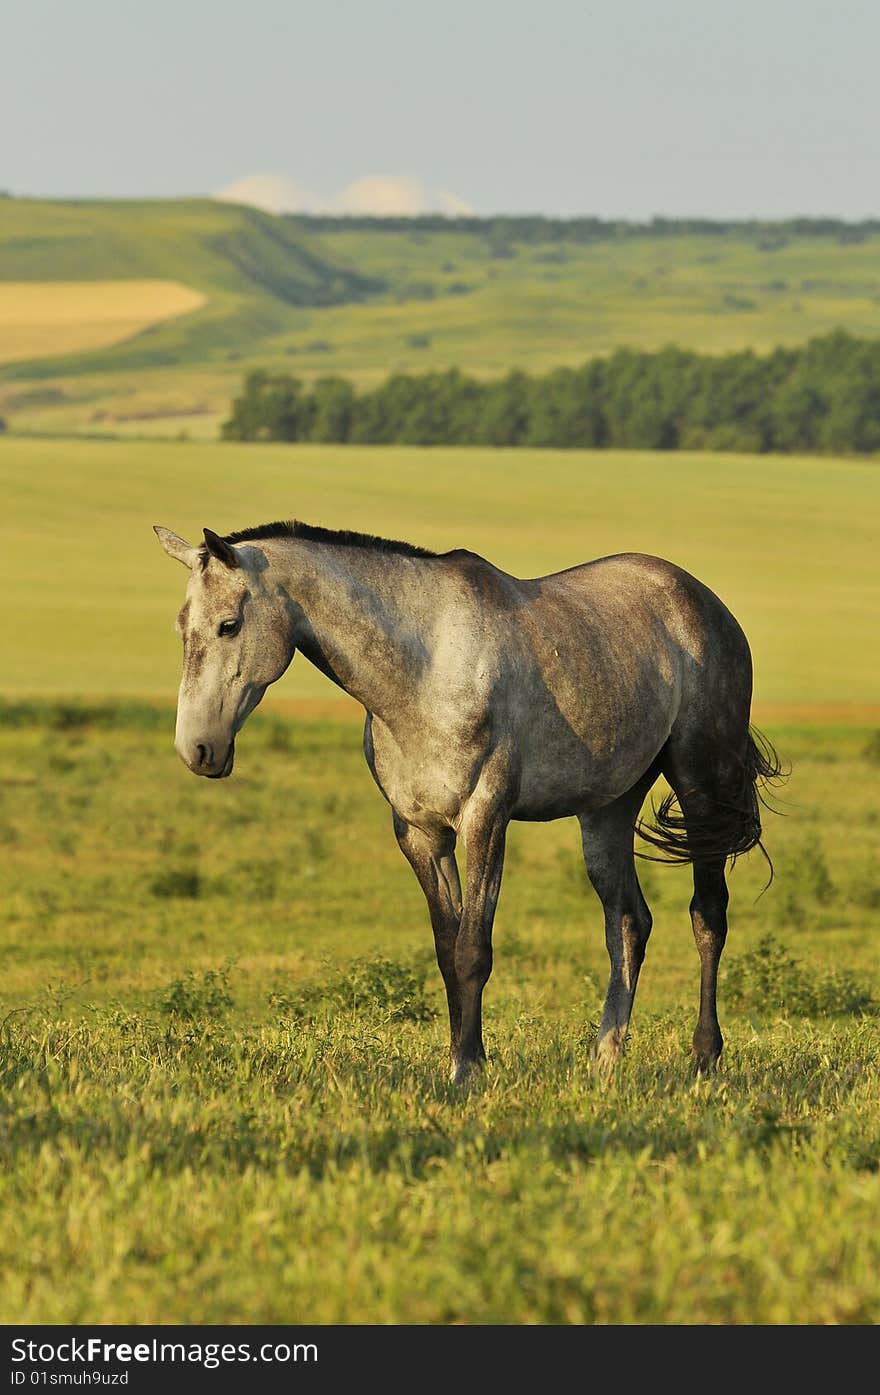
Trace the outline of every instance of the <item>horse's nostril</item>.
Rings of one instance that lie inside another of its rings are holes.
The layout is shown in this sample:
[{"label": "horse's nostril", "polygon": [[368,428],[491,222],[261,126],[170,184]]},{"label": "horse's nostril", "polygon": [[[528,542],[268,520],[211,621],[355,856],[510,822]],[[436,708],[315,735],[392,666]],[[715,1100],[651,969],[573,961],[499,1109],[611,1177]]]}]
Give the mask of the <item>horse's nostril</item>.
[{"label": "horse's nostril", "polygon": [[197,747],[199,761],[198,761],[199,765],[204,765],[206,761],[207,750],[205,746],[200,743]]}]

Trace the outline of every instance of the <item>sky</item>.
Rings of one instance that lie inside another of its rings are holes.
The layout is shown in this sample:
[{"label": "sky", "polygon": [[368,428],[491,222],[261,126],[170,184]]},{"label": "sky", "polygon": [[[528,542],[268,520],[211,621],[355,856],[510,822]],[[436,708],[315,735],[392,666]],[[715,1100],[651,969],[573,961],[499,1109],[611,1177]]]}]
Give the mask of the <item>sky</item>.
[{"label": "sky", "polygon": [[647,218],[657,215],[723,217],[880,216],[880,4],[872,0],[416,0],[30,0],[5,8],[0,47],[0,188],[16,194],[57,197],[193,195],[215,193],[258,175],[325,208],[365,207],[382,192],[408,205],[500,213]]}]

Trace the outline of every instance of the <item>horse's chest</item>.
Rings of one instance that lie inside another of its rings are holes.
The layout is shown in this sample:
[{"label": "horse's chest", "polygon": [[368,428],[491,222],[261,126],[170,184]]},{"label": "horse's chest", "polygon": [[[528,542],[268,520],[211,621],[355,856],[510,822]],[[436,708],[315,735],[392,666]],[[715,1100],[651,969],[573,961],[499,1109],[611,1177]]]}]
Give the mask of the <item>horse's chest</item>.
[{"label": "horse's chest", "polygon": [[411,740],[399,740],[377,719],[368,717],[365,729],[364,750],[368,765],[381,791],[400,817],[417,827],[429,829],[456,825],[472,787],[475,768],[479,768],[479,753],[474,749],[464,749],[451,743],[445,743],[424,732]]}]

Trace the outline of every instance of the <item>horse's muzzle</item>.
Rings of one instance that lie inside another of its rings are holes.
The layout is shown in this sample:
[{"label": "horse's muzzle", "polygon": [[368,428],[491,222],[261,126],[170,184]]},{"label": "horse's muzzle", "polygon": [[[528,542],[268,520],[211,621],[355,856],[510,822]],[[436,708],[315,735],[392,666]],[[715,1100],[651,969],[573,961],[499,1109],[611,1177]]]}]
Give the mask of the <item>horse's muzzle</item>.
[{"label": "horse's muzzle", "polygon": [[234,737],[230,742],[221,761],[216,758],[216,748],[209,743],[197,743],[191,747],[182,749],[178,745],[178,752],[190,771],[197,775],[213,779],[227,778],[233,769],[235,748]]},{"label": "horse's muzzle", "polygon": [[218,779],[227,778],[231,773],[234,765],[235,745],[234,738],[230,743],[223,767],[219,770],[211,772],[205,772],[207,778]]}]

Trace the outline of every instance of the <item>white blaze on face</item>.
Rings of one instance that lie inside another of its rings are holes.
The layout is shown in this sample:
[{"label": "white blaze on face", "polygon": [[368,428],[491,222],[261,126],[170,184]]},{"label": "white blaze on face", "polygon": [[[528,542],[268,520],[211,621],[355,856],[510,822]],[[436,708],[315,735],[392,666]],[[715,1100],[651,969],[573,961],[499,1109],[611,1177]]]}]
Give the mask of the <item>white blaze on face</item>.
[{"label": "white blaze on face", "polygon": [[233,767],[235,735],[260,701],[268,685],[282,675],[292,656],[290,625],[282,597],[266,586],[267,561],[258,547],[235,549],[216,538],[222,556],[193,549],[172,534],[169,540],[157,529],[164,548],[192,569],[184,603],[176,624],[183,643],[183,669],[178,698],[175,746],[183,761],[194,773],[214,778],[227,776]]},{"label": "white blaze on face", "polygon": [[178,626],[184,648],[182,677],[179,692],[175,743],[179,754],[192,771],[209,775],[228,773],[241,696],[245,615],[248,593],[246,573],[239,567],[230,569],[209,559],[206,566],[199,564],[193,569]]}]

